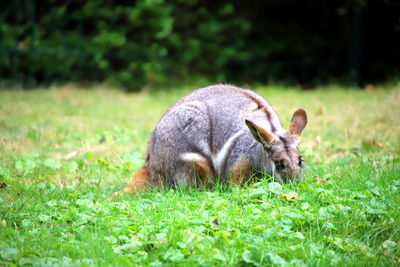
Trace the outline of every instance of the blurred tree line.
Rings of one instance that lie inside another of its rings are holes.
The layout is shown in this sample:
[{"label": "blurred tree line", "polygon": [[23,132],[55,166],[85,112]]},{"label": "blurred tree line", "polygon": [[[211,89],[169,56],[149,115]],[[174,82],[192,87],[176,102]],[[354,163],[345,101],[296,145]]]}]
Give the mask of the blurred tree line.
[{"label": "blurred tree line", "polygon": [[265,83],[271,81],[298,83],[308,86],[319,83],[334,81],[361,83],[374,82],[393,77],[400,73],[400,3],[396,0],[320,0],[308,1],[286,0],[242,1],[200,0],[144,0],[140,1],[112,0],[15,0],[0,2],[0,84],[28,87],[66,81],[103,81],[135,91],[146,85],[169,84],[203,81],[238,83]]}]

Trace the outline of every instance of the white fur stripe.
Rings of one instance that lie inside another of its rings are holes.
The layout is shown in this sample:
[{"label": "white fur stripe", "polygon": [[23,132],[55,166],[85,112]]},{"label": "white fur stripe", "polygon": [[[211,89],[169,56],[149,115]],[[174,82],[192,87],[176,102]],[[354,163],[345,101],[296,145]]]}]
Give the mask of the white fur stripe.
[{"label": "white fur stripe", "polygon": [[230,137],[222,147],[220,151],[216,155],[212,155],[212,161],[214,166],[214,170],[215,170],[217,174],[220,174],[222,170],[223,164],[226,160],[227,155],[234,142],[244,131],[245,130],[240,130]]},{"label": "white fur stripe", "polygon": [[207,159],[198,153],[188,152],[184,153],[183,153],[180,155],[181,159],[187,162],[194,162],[199,161],[207,163]]},{"label": "white fur stripe", "polygon": [[[244,133],[244,130],[240,130],[230,137],[228,139],[217,154],[211,156],[212,161],[213,165],[215,171],[219,174],[221,173],[224,162],[227,160],[228,153],[233,145],[235,141],[238,137]],[[181,159],[187,162],[194,162],[198,161],[206,163],[208,163],[207,158],[198,153],[190,152],[185,152],[180,155]]]}]

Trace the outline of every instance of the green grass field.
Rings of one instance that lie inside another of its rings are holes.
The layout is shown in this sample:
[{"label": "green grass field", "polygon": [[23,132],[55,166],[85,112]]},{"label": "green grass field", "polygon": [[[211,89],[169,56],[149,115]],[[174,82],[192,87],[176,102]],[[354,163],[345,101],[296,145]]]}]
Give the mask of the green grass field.
[{"label": "green grass field", "polygon": [[[400,260],[400,85],[383,88],[375,87],[368,90],[348,90],[338,87],[321,88],[315,91],[304,91],[274,87],[254,88],[277,109],[283,125],[287,127],[293,111],[301,106],[308,111],[309,123],[304,132],[300,149],[306,161],[305,183],[280,186],[267,178],[243,188],[235,187],[210,191],[201,191],[194,189],[152,189],[135,196],[124,196],[118,199],[107,198],[108,194],[121,188],[128,182],[132,173],[143,164],[143,157],[152,128],[170,105],[193,88],[132,94],[99,88],[90,90],[79,89],[69,86],[47,90],[19,91],[0,90],[0,266],[252,266],[399,266]],[[280,193],[299,192],[298,199],[287,200]]]}]

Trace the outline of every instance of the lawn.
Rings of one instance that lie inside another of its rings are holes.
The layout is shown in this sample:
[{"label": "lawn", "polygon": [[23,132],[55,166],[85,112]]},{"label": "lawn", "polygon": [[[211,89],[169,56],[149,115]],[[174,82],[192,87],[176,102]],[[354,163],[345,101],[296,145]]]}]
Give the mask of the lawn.
[{"label": "lawn", "polygon": [[[276,86],[253,88],[273,104],[286,128],[294,110],[301,107],[307,110],[310,121],[303,134],[300,149],[306,162],[304,183],[281,185],[266,177],[257,183],[246,186],[202,191],[184,188],[170,189],[152,189],[135,196],[124,196],[115,200],[106,196],[123,187],[129,180],[132,173],[143,164],[143,157],[152,128],[170,105],[193,88],[183,88],[157,92],[127,93],[102,88],[84,89],[72,86],[26,91],[0,90],[0,266],[250,266],[398,266],[400,260],[400,84],[383,88],[370,86],[365,91],[332,86],[312,91],[304,91]],[[298,199],[286,199],[282,193],[299,192]]]}]

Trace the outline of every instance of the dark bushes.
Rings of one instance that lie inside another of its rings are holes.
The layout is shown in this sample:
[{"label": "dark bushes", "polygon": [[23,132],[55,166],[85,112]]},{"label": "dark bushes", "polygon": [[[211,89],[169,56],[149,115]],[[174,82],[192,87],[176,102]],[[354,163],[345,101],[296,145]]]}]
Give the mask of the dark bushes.
[{"label": "dark bushes", "polygon": [[38,0],[1,1],[0,8],[0,74],[3,85],[8,83],[28,87],[55,82],[76,81],[104,81],[136,91],[146,85],[192,82],[200,79],[215,82],[231,82],[240,83],[265,82],[272,80],[310,84],[336,79],[355,81],[367,81],[386,78],[399,73],[399,22],[395,20],[400,8],[389,1],[313,1],[309,2],[289,0],[279,1],[240,1],[154,0],[132,1],[97,0],[78,1]]}]

